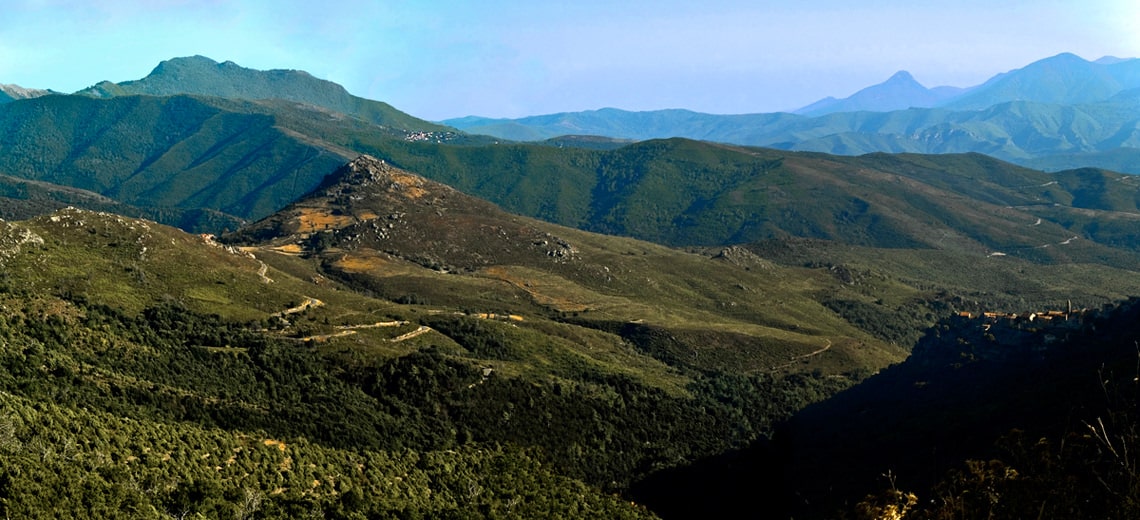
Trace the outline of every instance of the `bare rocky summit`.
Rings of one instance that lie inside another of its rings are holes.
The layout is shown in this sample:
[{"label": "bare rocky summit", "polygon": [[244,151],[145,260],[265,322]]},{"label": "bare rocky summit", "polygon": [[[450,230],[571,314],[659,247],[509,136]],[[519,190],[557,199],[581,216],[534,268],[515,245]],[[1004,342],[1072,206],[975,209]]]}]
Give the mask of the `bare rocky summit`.
[{"label": "bare rocky summit", "polygon": [[0,84],[0,104],[17,100],[34,98],[52,94],[53,92],[49,90],[25,88],[14,84]]},{"label": "bare rocky summit", "polygon": [[578,252],[569,242],[543,229],[553,226],[507,213],[491,203],[462,193],[450,187],[408,172],[371,156],[362,155],[331,174],[314,192],[266,219],[252,225],[229,239],[245,243],[268,243],[293,247],[306,253],[378,251],[441,271],[468,271],[491,265],[566,262],[575,258]]}]

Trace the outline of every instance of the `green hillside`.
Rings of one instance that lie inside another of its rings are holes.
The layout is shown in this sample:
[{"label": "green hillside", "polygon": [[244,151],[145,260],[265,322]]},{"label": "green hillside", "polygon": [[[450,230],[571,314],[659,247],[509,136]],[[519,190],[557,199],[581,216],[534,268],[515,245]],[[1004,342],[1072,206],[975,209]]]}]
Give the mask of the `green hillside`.
[{"label": "green hillside", "polygon": [[241,219],[213,210],[152,207],[142,208],[120,203],[96,193],[60,185],[0,175],[0,220],[22,220],[50,213],[70,206],[139,218],[144,218],[172,225],[189,231],[227,229],[236,229],[244,223]]},{"label": "green hillside", "polygon": [[315,144],[276,125],[274,116],[248,103],[231,102],[223,109],[193,97],[125,97],[101,100],[77,96],[50,96],[4,105],[0,112],[0,126],[5,129],[0,139],[0,173],[87,190],[126,204],[144,208],[212,209],[240,218],[254,218],[266,215],[312,189],[321,178],[344,160],[337,150]]},{"label": "green hillside", "polygon": [[[643,142],[608,151],[512,145],[465,147],[412,143],[362,143],[360,147],[376,147],[392,163],[501,204],[509,210],[588,230],[630,236],[673,245],[721,245],[775,238],[806,237],[874,247],[950,249],[984,254],[1002,253],[1045,262],[1068,261],[1118,262],[1128,257],[1137,245],[1124,232],[1130,215],[1138,213],[1132,201],[1139,187],[1131,176],[1087,169],[1053,174],[1022,168],[977,154],[930,156],[877,154],[855,158],[737,147],[675,139]],[[1111,238],[1093,231],[1085,219],[1119,223]],[[1040,247],[1063,242],[1076,235],[1086,239],[1070,248]],[[1106,183],[1093,181],[1094,176],[1112,179]]]},{"label": "green hillside", "polygon": [[[670,348],[706,348],[696,337],[711,339],[721,334],[771,349],[811,352],[818,349],[824,336],[839,344],[830,354],[804,364],[831,363],[828,356],[856,356],[846,361],[871,366],[889,362],[899,351],[868,343],[848,352],[847,347],[863,341],[859,332],[843,321],[819,316],[828,312],[811,298],[813,292],[832,284],[831,278],[796,269],[785,273],[773,266],[755,272],[750,266],[680,252],[644,242],[591,234],[508,214],[490,204],[364,156],[330,177],[330,184],[275,215],[224,238],[229,241],[319,257],[325,275],[365,286],[389,299],[411,301],[453,301],[487,314],[548,316],[608,331],[616,325],[634,324],[643,329],[663,328],[694,335],[692,339],[675,339]],[[737,358],[736,370],[762,366],[767,353],[762,349],[752,352],[756,359]],[[713,350],[696,367],[713,368],[723,362]],[[774,300],[782,301],[779,313],[765,310]],[[783,364],[777,355],[768,361],[775,365]]]},{"label": "green hillside", "polygon": [[[483,515],[648,517],[650,513],[553,468],[548,457],[519,443],[472,440],[473,431],[447,427],[472,420],[437,417],[434,406],[476,407],[483,398],[462,390],[475,381],[487,392],[517,383],[484,378],[478,362],[407,350],[408,356],[328,355],[262,327],[300,296],[299,290],[325,297],[325,291],[276,271],[260,274],[256,260],[165,227],[109,215],[67,210],[35,222],[3,224],[0,340],[0,510],[9,517],[93,516],[103,518],[215,517],[224,516],[282,518],[318,514],[339,517],[444,516],[476,511]],[[328,298],[328,307],[362,314],[392,305],[348,294]],[[437,384],[452,388],[453,397],[438,392]],[[421,390],[435,397],[424,402]]]},{"label": "green hillside", "polygon": [[[141,213],[192,229],[229,227],[234,220],[263,218],[317,186],[323,177],[357,150],[367,151],[393,164],[498,203],[512,211],[587,230],[630,236],[672,245],[722,245],[785,237],[805,237],[887,248],[947,248],[984,253],[1002,253],[1042,261],[1118,262],[1120,252],[1104,248],[1133,250],[1137,242],[1128,225],[1137,187],[1124,176],[1082,170],[1053,175],[1027,170],[976,155],[914,156],[898,161],[885,156],[845,157],[737,147],[681,140],[648,141],[611,149],[519,144],[494,144],[456,134],[420,140],[388,137],[375,125],[354,119],[329,119],[326,112],[278,101],[252,103],[215,98],[127,96],[103,100],[72,96],[52,96],[3,105],[1,110],[0,171],[23,178],[84,189],[140,209]],[[1042,246],[1062,243],[1074,236],[1088,239],[1064,248]]]},{"label": "green hillside", "polygon": [[[593,235],[506,215],[478,201],[396,171],[397,199],[412,197],[404,207],[348,205],[338,215],[312,201],[295,207],[308,223],[356,221],[383,207],[392,211],[348,232],[384,222],[387,236],[405,236],[382,250],[337,235],[331,242],[293,234],[243,251],[147,221],[71,208],[24,222],[0,222],[0,304],[8,311],[0,321],[0,397],[6,401],[1,423],[0,506],[11,516],[39,516],[53,495],[52,510],[130,517],[172,514],[230,515],[248,506],[271,518],[318,510],[328,515],[440,515],[476,507],[484,515],[644,517],[649,511],[612,496],[656,471],[729,450],[770,434],[776,422],[902,356],[901,349],[885,345],[825,310],[809,294],[835,282],[821,273],[686,254],[641,242]],[[486,256],[470,265],[471,253],[425,237],[450,224],[486,242],[498,236],[508,250],[534,249],[533,256]],[[329,185],[343,195],[364,194],[366,185]],[[420,222],[438,210],[450,218]]]},{"label": "green hillside", "polygon": [[[0,174],[83,189],[138,209],[136,213],[190,229],[220,231],[239,221],[263,218],[310,191],[341,162],[362,152],[499,204],[511,211],[586,230],[634,237],[675,246],[716,246],[787,237],[814,238],[874,247],[950,249],[984,254],[999,253],[1043,262],[1074,261],[1125,265],[1137,242],[1129,227],[1136,187],[1123,178],[1090,184],[1080,179],[1055,185],[1051,176],[971,155],[949,155],[894,161],[879,156],[845,157],[729,146],[675,139],[628,144],[564,139],[537,145],[509,143],[428,127],[398,128],[333,101],[347,95],[340,87],[296,71],[255,71],[198,57],[166,61],[145,79],[116,86],[118,94],[147,93],[98,99],[86,96],[50,96],[5,104],[0,110]],[[1065,145],[1045,134],[1085,135],[1093,131],[1112,136],[1115,147],[1127,146],[1128,111],[1115,110],[1132,97],[1124,93],[1103,104],[1077,108],[1016,102],[976,112],[916,111],[835,114],[810,120],[812,125],[828,118],[856,125],[860,132],[835,134],[832,128],[797,128],[795,139],[779,145],[811,148],[813,139],[828,139],[845,154],[883,147],[897,151],[954,151],[948,141],[996,137],[1003,145],[985,150],[998,156],[1061,146],[1070,154],[1087,153],[1085,144]],[[638,123],[667,127],[677,116],[710,129],[717,126],[696,113],[669,110]],[[765,128],[809,122],[809,118],[779,114],[730,117],[766,119]],[[209,97],[151,97],[176,90],[263,100],[246,101]],[[590,114],[595,121],[607,121],[621,112],[609,109]],[[997,134],[1024,120],[1019,134]],[[20,212],[52,206],[22,202]],[[1023,179],[1022,184],[1002,183],[1008,174]],[[874,128],[876,144],[861,143]],[[1063,173],[1060,177],[1099,174]],[[951,126],[936,122],[957,118]]]}]

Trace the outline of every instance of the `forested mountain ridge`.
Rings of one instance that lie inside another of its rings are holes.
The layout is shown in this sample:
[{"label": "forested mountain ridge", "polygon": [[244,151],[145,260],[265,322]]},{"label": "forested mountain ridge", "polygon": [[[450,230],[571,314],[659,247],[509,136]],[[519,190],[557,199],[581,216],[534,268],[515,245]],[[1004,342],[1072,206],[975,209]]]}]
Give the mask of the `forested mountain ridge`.
[{"label": "forested mountain ridge", "polygon": [[[458,133],[397,131],[309,104],[275,99],[251,101],[189,96],[156,97],[147,95],[99,99],[83,96],[51,96],[6,104],[0,110],[6,141],[0,144],[0,171],[37,181],[37,185],[15,182],[7,192],[13,219],[73,204],[149,217],[190,230],[218,232],[273,213],[319,185],[326,173],[363,151],[396,166],[497,203],[511,211],[586,230],[625,235],[677,246],[748,245],[752,253],[795,266],[854,268],[902,283],[906,296],[887,298],[893,312],[912,308],[904,322],[930,324],[927,303],[972,293],[977,301],[1017,306],[1019,287],[1038,287],[1024,266],[1051,263],[1064,284],[1032,291],[1028,302],[1052,302],[1068,293],[1093,303],[1126,296],[1123,272],[1135,264],[1135,187],[1128,176],[1090,169],[1050,174],[1020,168],[976,154],[929,156],[914,155],[847,157],[722,145],[677,139],[583,147],[568,139],[545,145],[503,143]],[[873,308],[881,287],[855,295],[824,295],[814,298],[854,319]],[[954,265],[985,257],[1005,281],[930,267],[934,257]],[[831,244],[808,260],[776,243],[799,237]],[[256,72],[203,59],[189,62],[244,77]],[[1089,262],[1101,265],[1095,283],[1081,283],[1074,269]],[[900,325],[876,333],[895,342],[917,334]],[[113,200],[112,204],[47,185],[76,186]],[[871,254],[866,247],[891,248]],[[1016,257],[1030,263],[1003,262]]]},{"label": "forested mountain ridge", "polygon": [[[1119,247],[1135,242],[1124,225],[1088,227],[1088,209],[1116,223],[1135,209],[1124,202],[1134,187],[1121,175],[1081,170],[1056,175],[1073,181],[1051,185],[1057,179],[976,156],[945,156],[901,161],[827,156],[672,140],[637,143],[610,150],[515,144],[486,144],[457,135],[458,145],[387,136],[375,125],[354,119],[330,120],[323,113],[279,101],[243,102],[217,98],[128,96],[102,100],[76,96],[52,96],[3,105],[0,126],[5,129],[0,145],[0,173],[92,191],[186,229],[218,231],[239,221],[264,217],[317,186],[325,174],[361,150],[522,213],[589,230],[637,237],[674,245],[725,245],[792,235],[883,247],[928,247],[939,242],[946,225],[974,251],[1051,256],[1057,250],[1033,250],[1036,246],[1064,241],[1087,230]],[[1023,185],[1002,185],[985,179],[985,174],[1025,176]],[[963,167],[982,172],[978,190],[957,171]],[[810,189],[821,205],[804,207],[796,201]],[[978,205],[945,190],[961,190],[981,199]],[[918,182],[882,184],[900,175]]]},{"label": "forested mountain ridge", "polygon": [[[642,112],[634,113],[614,109],[536,117],[515,121],[491,121],[486,126],[450,121],[467,132],[484,133],[515,140],[541,140],[567,134],[589,134],[638,140],[677,137],[754,146],[853,155],[877,152],[938,154],[976,152],[1025,165],[1053,170],[1080,165],[1137,173],[1130,162],[1112,159],[1112,154],[1133,153],[1136,148],[1132,131],[1138,118],[1132,90],[1096,103],[1066,105],[1027,101],[1010,101],[979,110],[951,110],[943,108],[913,108],[888,112],[841,112],[813,117],[786,114],[712,115],[679,111]],[[628,128],[647,128],[643,130],[624,130]]]},{"label": "forested mountain ridge", "polygon": [[247,103],[233,102],[227,107],[189,96],[164,97],[134,96],[102,100],[79,96],[50,96],[3,105],[0,109],[0,126],[6,128],[0,144],[5,153],[0,161],[0,172],[29,179],[88,190],[130,205],[155,208],[212,209],[242,218],[264,215],[304,194],[326,173],[345,160],[339,150],[317,145],[277,126],[274,116]]},{"label": "forested mountain ridge", "polygon": [[303,103],[361,119],[391,131],[404,132],[438,132],[452,129],[419,119],[399,111],[389,104],[352,95],[338,84],[316,78],[303,71],[291,70],[276,70],[262,71],[245,68],[230,61],[218,63],[204,56],[194,56],[164,60],[144,78],[120,83],[102,82],[75,94],[104,98],[128,95],[170,96],[186,94],[256,101],[271,99]]}]

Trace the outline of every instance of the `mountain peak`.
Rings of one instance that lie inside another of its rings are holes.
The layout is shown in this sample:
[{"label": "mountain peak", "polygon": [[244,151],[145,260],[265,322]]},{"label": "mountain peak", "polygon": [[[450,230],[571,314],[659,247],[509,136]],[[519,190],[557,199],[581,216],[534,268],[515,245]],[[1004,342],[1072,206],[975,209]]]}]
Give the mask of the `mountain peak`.
[{"label": "mountain peak", "polygon": [[836,112],[866,111],[881,112],[906,109],[912,107],[929,107],[941,100],[942,94],[928,89],[915,80],[908,71],[900,70],[883,82],[863,89],[848,97],[840,100],[826,98],[796,111],[799,115],[820,116]]},{"label": "mountain peak", "polygon": [[327,177],[318,190],[329,190],[338,185],[342,186],[367,187],[378,183],[389,182],[383,187],[390,191],[403,191],[405,187],[421,188],[427,181],[421,177],[411,174],[399,175],[401,183],[393,180],[397,170],[382,160],[365,154],[357,157]]},{"label": "mountain peak", "polygon": [[1123,58],[1107,55],[1093,61],[1093,63],[1104,65],[1111,65],[1134,60],[1137,58]]},{"label": "mountain peak", "polygon": [[462,193],[448,186],[400,169],[372,156],[362,155],[338,168],[314,191],[275,214],[247,227],[233,239],[238,242],[296,244],[314,253],[331,246],[345,252],[371,249],[421,265],[444,271],[467,271],[494,264],[527,263],[535,266],[570,262],[579,254],[568,242],[543,230],[540,224],[506,212],[489,202]]},{"label": "mountain peak", "polygon": [[388,168],[387,164],[384,161],[367,154],[362,154],[347,164],[347,167],[351,169],[379,169],[383,170]]},{"label": "mountain peak", "polygon": [[177,57],[160,62],[146,78],[159,77],[170,74],[176,74],[184,72],[190,72],[198,74],[244,74],[249,76],[269,74],[286,75],[295,75],[312,78],[307,72],[291,69],[274,69],[266,71],[260,71],[246,68],[230,60],[219,62],[211,58],[200,55]]},{"label": "mountain peak", "polygon": [[1070,52],[1063,52],[1053,56],[1039,61],[1044,62],[1052,62],[1056,61],[1067,62],[1077,62],[1086,63],[1088,61],[1075,54]]},{"label": "mountain peak", "polygon": [[218,65],[218,62],[208,57],[201,55],[192,55],[194,56],[176,57],[161,61],[155,68],[155,71],[166,67],[178,65],[208,65],[213,66]]},{"label": "mountain peak", "polygon": [[1107,65],[1088,61],[1073,53],[1065,52],[1032,63],[1024,67],[995,76],[969,93],[950,102],[944,107],[957,110],[980,110],[1000,104],[1016,101],[1055,104],[1079,104],[1100,102],[1109,98],[1134,83],[1134,79],[1115,76],[1113,70]]},{"label": "mountain peak", "polygon": [[905,70],[900,70],[890,77],[885,83],[899,83],[903,82],[912,83],[918,83],[909,72]]},{"label": "mountain peak", "polygon": [[281,100],[319,107],[355,117],[384,127],[390,131],[448,131],[452,129],[415,118],[384,103],[353,96],[342,86],[331,81],[317,78],[304,71],[287,69],[257,70],[243,67],[231,61],[218,62],[205,56],[197,55],[167,59],[161,62],[145,78],[119,83],[103,82],[77,93],[93,97],[111,97],[129,95],[169,96],[187,94],[256,101]]}]

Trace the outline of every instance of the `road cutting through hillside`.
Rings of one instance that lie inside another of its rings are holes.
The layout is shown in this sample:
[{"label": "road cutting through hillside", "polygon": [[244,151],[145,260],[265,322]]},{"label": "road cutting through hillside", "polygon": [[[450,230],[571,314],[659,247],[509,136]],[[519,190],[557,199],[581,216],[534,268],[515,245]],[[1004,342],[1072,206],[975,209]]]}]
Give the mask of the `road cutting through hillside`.
[{"label": "road cutting through hillside", "polygon": [[273,280],[267,276],[268,266],[267,264],[260,260],[257,260],[260,265],[257,275],[258,274],[262,282],[268,284],[273,282]]},{"label": "road cutting through hillside", "polygon": [[311,307],[319,307],[324,305],[324,302],[318,299],[310,297],[307,297],[306,301],[305,301],[299,305],[278,313],[273,314],[273,316],[281,316],[299,313],[304,311]]},{"label": "road cutting through hillside", "polygon": [[[365,329],[387,327],[395,327],[410,324],[406,321],[389,321],[369,324],[337,326],[338,332],[328,334],[308,336],[299,338],[286,338],[293,341],[302,342],[323,342],[331,339],[349,336],[357,334],[358,330]],[[433,330],[425,326],[420,326],[418,329],[400,336],[386,340],[390,342],[398,342],[403,341]]]},{"label": "road cutting through hillside", "polygon": [[335,328],[342,330],[351,330],[375,328],[390,327],[395,327],[409,324],[409,321],[400,320],[398,321],[377,322],[371,324],[349,325],[338,326]]},{"label": "road cutting through hillside", "polygon": [[[286,338],[293,341],[302,342],[320,342],[356,334],[358,330],[364,329],[403,326],[411,323],[407,321],[400,320],[394,321],[378,322],[370,324],[336,326],[339,331],[331,334],[316,335],[299,338]],[[397,343],[412,339],[429,332],[437,332],[433,328],[421,324],[415,330],[383,341],[391,343]],[[488,313],[462,314],[477,319],[523,321],[522,316]],[[275,315],[289,314],[299,312],[311,306],[323,305],[322,301],[311,298],[303,304]],[[809,356],[830,348],[830,343],[827,347]],[[445,311],[436,311],[440,314]]]},{"label": "road cutting through hillside", "polygon": [[434,331],[435,330],[431,328],[426,326],[421,325],[415,330],[396,337],[387,340],[392,343],[396,343],[408,340],[416,337],[423,334]]},{"label": "road cutting through hillside", "polygon": [[795,364],[796,362],[816,356],[820,355],[829,350],[832,346],[832,341],[829,339],[825,339],[826,345],[812,352],[803,355],[792,357],[790,361],[786,364],[770,368],[772,371],[781,370],[789,367]]},{"label": "road cutting through hillside", "polygon": [[309,336],[300,338],[286,338],[286,339],[299,342],[323,342],[332,339],[357,334],[357,331],[353,330],[345,330],[330,334]]},{"label": "road cutting through hillside", "polygon": [[[1054,246],[1059,246],[1070,245],[1074,240],[1079,240],[1079,236],[1075,235],[1065,240],[1057,243],[1051,244],[1044,244],[1033,248],[1037,249],[1041,249],[1048,248]],[[1004,256],[1008,256],[1007,253],[994,251],[989,253],[986,257]]]}]

